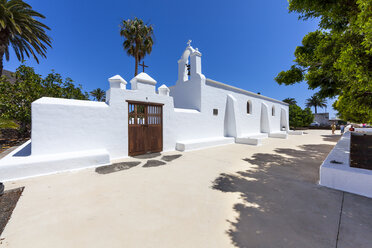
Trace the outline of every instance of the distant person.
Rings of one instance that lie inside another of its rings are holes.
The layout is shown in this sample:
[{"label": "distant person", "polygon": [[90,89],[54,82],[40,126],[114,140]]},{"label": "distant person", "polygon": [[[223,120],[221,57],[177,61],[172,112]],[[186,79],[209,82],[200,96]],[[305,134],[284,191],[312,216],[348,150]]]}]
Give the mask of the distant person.
[{"label": "distant person", "polygon": [[331,127],[332,129],[332,134],[335,134],[336,127],[335,123],[332,123]]},{"label": "distant person", "polygon": [[345,128],[345,127],[342,123],[340,126],[341,135],[344,134]]},{"label": "distant person", "polygon": [[352,124],[351,127],[350,126],[349,131],[355,131],[355,129]]},{"label": "distant person", "polygon": [[363,128],[366,128],[366,123],[363,123]]}]

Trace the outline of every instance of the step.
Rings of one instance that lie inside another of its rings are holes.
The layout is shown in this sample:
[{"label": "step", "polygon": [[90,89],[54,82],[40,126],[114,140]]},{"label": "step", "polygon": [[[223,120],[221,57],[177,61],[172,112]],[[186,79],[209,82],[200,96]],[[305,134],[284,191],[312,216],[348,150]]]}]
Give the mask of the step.
[{"label": "step", "polygon": [[274,138],[278,138],[287,139],[288,137],[288,133],[284,131],[280,131],[282,132],[274,132],[269,134],[269,137]]},{"label": "step", "polygon": [[236,143],[243,144],[253,145],[257,146],[261,146],[262,144],[262,139],[264,138],[259,138],[243,137],[237,137],[235,140]]},{"label": "step", "polygon": [[304,132],[302,131],[289,130],[288,133],[288,135],[303,135]]},{"label": "step", "polygon": [[181,151],[187,151],[199,149],[216,146],[229,144],[233,144],[236,140],[232,137],[218,137],[214,138],[194,139],[190,140],[178,141],[176,144],[176,150]]},{"label": "step", "polygon": [[258,146],[262,145],[262,139],[264,139],[268,138],[269,135],[266,133],[259,133],[255,134],[250,134],[245,136],[239,137],[238,136],[235,140],[236,143],[245,144],[253,145]]},{"label": "step", "polygon": [[110,164],[110,158],[106,149],[89,150],[67,153],[44,155],[28,155],[26,150],[30,144],[30,140],[0,160],[0,181],[9,181],[44,175],[52,174],[67,171],[72,171],[74,170]]}]

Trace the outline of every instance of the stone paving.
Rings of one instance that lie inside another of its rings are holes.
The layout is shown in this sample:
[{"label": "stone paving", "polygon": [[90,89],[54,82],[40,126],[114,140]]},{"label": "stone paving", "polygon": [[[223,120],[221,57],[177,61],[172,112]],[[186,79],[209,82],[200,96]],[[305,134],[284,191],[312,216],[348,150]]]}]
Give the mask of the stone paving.
[{"label": "stone paving", "polygon": [[327,247],[334,248],[359,247],[372,247],[372,199],[338,191],[319,186],[319,166],[338,140],[339,135],[330,135],[330,131],[310,130],[304,136],[290,136],[287,140],[268,138],[258,147],[236,144],[183,153],[171,152],[124,159],[111,166],[53,175],[6,183],[7,189],[25,186],[24,191],[3,234],[1,247],[189,247]]}]

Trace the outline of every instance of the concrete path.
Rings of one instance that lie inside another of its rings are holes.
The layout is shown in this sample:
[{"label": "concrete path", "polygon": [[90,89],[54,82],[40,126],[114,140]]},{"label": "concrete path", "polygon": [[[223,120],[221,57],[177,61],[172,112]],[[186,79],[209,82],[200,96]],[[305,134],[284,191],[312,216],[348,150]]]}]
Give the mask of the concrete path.
[{"label": "concrete path", "polygon": [[127,159],[114,166],[97,170],[91,169],[6,183],[7,188],[26,186],[12,217],[0,238],[0,247],[180,247],[337,247],[372,247],[372,199],[362,197],[322,187],[317,185],[319,166],[339,137],[330,135],[328,131],[312,130],[303,136],[290,136],[288,140],[268,138],[261,147],[236,144],[183,153],[174,152]]}]

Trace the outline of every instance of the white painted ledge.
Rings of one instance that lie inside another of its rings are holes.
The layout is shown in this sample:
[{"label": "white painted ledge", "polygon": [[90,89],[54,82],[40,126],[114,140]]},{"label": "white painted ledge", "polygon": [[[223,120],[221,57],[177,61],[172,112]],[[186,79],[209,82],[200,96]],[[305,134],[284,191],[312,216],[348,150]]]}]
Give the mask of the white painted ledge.
[{"label": "white painted ledge", "polygon": [[176,142],[176,150],[181,151],[187,151],[200,149],[210,147],[218,146],[222,145],[233,144],[236,140],[232,137],[218,137],[214,138],[199,139],[180,141]]},{"label": "white painted ledge", "polygon": [[241,144],[246,144],[250,145],[261,146],[262,144],[262,139],[264,139],[268,138],[269,135],[266,133],[258,133],[256,134],[244,135],[240,137],[235,138],[235,142]]},{"label": "white painted ledge", "polygon": [[2,159],[0,161],[0,181],[10,181],[39,176],[80,169],[110,164],[110,158],[106,149],[99,149],[68,153],[62,153],[42,156],[30,155],[28,150],[30,145],[30,140]]},{"label": "white painted ledge", "polygon": [[288,135],[303,135],[304,132],[303,131],[299,131],[289,130],[288,133]]},{"label": "white painted ledge", "polygon": [[[334,148],[329,154],[322,164],[320,168],[320,180],[319,184],[323,186],[356,194],[361,195],[372,198],[372,171],[370,170],[355,168],[350,166],[350,132],[346,132],[341,138]],[[341,164],[330,163],[334,160],[339,162],[343,162]]]},{"label": "white painted ledge", "polygon": [[288,133],[285,131],[282,131],[278,132],[274,132],[269,134],[269,137],[273,138],[277,138],[286,139],[288,138]]},{"label": "white painted ledge", "polygon": [[260,139],[264,139],[268,138],[268,133],[259,133],[257,134],[253,134],[245,136],[249,138]]},{"label": "white painted ledge", "polygon": [[33,104],[44,104],[57,105],[74,106],[93,107],[97,107],[106,108],[109,106],[104,102],[99,102],[87,100],[86,100],[66,99],[62,98],[42,97],[32,103]]},{"label": "white painted ledge", "polygon": [[262,144],[261,138],[257,138],[243,137],[237,137],[235,140],[236,143],[243,144],[258,146],[261,146]]},{"label": "white painted ledge", "polygon": [[200,111],[193,109],[176,108],[175,109],[174,107],[174,112],[183,113],[191,113],[200,114]]}]

